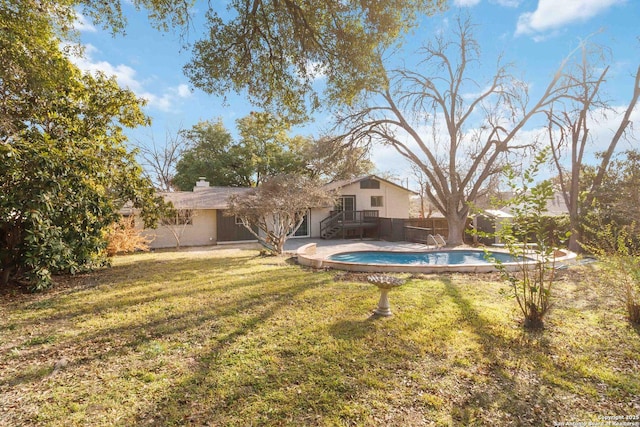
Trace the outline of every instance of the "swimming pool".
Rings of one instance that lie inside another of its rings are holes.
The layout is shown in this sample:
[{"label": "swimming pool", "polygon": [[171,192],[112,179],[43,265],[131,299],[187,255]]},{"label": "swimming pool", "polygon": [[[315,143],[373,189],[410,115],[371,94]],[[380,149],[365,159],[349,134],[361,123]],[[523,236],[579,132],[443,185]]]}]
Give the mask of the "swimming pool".
[{"label": "swimming pool", "polygon": [[533,261],[533,259],[524,257],[514,258],[509,253],[495,252],[487,254],[483,251],[473,250],[440,250],[436,251],[416,252],[376,251],[357,251],[333,254],[326,258],[330,261],[335,261],[353,263],[383,265],[458,265],[491,264],[487,257],[490,256],[503,263],[513,263],[527,261]]},{"label": "swimming pool", "polygon": [[[334,269],[358,272],[389,272],[422,273],[464,272],[473,273],[480,273],[496,271],[495,265],[486,259],[484,251],[466,248],[442,250],[426,250],[422,251],[410,250],[378,250],[374,249],[356,250],[346,250],[329,251],[325,248],[318,252],[315,243],[309,243],[299,248],[297,252],[297,259],[299,264],[319,269]],[[518,259],[514,259],[505,251],[494,249],[491,254],[499,259],[505,268],[512,271],[521,269],[523,264],[529,268],[537,266],[537,259],[525,257]],[[566,257],[558,255],[557,262]]]}]

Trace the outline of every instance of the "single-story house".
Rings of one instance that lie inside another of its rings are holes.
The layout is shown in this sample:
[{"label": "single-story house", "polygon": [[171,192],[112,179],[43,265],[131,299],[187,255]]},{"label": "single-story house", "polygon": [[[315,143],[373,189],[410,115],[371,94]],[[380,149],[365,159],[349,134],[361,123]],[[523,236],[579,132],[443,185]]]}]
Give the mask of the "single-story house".
[{"label": "single-story house", "polygon": [[[326,185],[326,189],[338,191],[339,197],[335,207],[311,207],[305,221],[297,232],[295,237],[331,238],[336,237],[359,237],[375,234],[374,226],[379,218],[409,218],[410,204],[410,197],[414,192],[397,184],[373,175],[369,175],[353,179],[334,182]],[[179,214],[176,218],[167,218],[155,229],[145,229],[142,233],[152,240],[149,247],[154,248],[176,247],[178,238],[181,246],[203,246],[234,242],[256,240],[254,236],[235,217],[225,215],[230,195],[247,193],[252,188],[217,187],[211,186],[204,179],[200,179],[192,191],[182,191],[161,193],[166,200],[171,201]]]}]

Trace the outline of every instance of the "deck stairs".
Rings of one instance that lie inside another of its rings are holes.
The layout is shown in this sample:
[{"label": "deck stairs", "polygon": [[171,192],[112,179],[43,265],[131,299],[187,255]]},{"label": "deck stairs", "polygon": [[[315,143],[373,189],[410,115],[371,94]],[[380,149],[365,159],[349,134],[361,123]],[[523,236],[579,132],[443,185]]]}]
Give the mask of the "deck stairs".
[{"label": "deck stairs", "polygon": [[337,225],[334,225],[330,227],[323,230],[323,232],[321,236],[323,239],[331,239],[335,237],[342,231],[342,227]]},{"label": "deck stairs", "polygon": [[362,237],[364,229],[369,229],[378,227],[378,211],[370,210],[372,211],[343,211],[331,212],[328,217],[321,221],[320,226],[320,238],[327,239],[343,236],[346,230],[354,230],[358,231]]}]

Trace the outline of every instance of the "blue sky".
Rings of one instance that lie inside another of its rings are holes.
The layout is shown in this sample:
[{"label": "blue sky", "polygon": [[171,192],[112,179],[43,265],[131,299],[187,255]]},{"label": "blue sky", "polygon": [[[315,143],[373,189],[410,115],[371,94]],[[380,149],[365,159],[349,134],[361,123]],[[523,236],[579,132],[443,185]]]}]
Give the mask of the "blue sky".
[{"label": "blue sky", "polygon": [[[393,57],[393,61],[409,63],[416,59],[416,49],[436,33],[448,31],[459,11],[467,12],[477,27],[475,33],[482,50],[482,71],[477,78],[490,78],[497,56],[503,54],[505,62],[514,63],[516,75],[529,83],[534,91],[546,85],[562,60],[583,39],[594,34],[593,40],[611,49],[611,69],[606,89],[612,106],[623,106],[628,102],[633,82],[632,75],[640,62],[640,47],[638,23],[640,19],[640,0],[451,0],[449,11],[423,19],[419,27],[408,35],[401,53]],[[125,3],[124,10],[129,22],[125,36],[114,36],[84,21],[80,23],[81,41],[85,46],[85,57],[73,59],[82,69],[94,71],[99,70],[115,75],[121,84],[148,100],[145,110],[154,122],[150,128],[141,128],[127,132],[133,142],[148,143],[153,137],[158,145],[163,143],[167,132],[174,133],[180,128],[189,128],[199,121],[221,118],[229,131],[235,132],[235,121],[254,109],[242,95],[230,93],[226,101],[193,88],[181,70],[189,60],[191,52],[184,48],[177,33],[163,33],[151,28],[144,14]],[[409,173],[409,166],[389,149],[377,149],[372,158],[381,172],[389,172],[399,177],[406,177]],[[194,9],[194,24],[188,36],[189,42],[197,41],[205,31],[204,18],[207,2],[199,2]],[[293,132],[306,135],[317,135],[332,122],[328,113],[319,113],[313,123]],[[606,138],[612,125],[604,121],[598,131]]]}]

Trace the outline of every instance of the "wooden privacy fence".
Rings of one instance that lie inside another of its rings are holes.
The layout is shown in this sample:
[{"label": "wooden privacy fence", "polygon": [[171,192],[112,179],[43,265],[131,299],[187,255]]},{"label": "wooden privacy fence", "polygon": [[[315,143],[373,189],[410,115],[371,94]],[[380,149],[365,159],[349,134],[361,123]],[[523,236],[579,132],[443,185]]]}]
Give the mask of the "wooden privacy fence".
[{"label": "wooden privacy fence", "polygon": [[[448,240],[448,224],[445,218],[438,217],[436,218],[411,218],[407,219],[379,218],[379,238],[383,240],[392,241],[405,241],[425,243],[429,234],[434,235],[441,235]],[[473,243],[473,237],[465,234],[464,239],[465,243]],[[471,219],[468,220],[468,227],[473,223]]]}]

